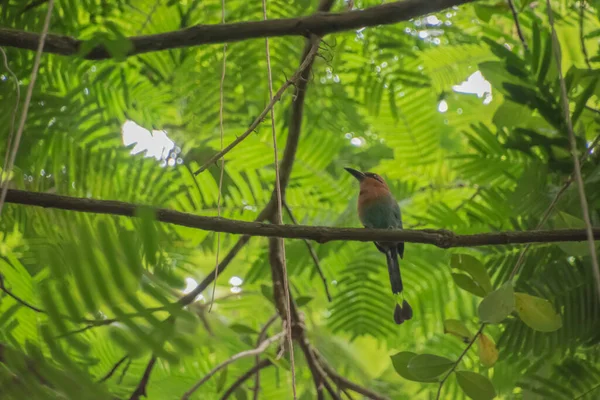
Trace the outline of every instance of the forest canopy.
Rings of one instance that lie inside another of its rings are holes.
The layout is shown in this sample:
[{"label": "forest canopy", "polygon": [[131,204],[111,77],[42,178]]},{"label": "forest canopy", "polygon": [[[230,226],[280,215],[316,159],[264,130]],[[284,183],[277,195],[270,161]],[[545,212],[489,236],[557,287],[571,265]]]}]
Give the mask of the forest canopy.
[{"label": "forest canopy", "polygon": [[[0,2],[0,143],[2,187],[0,201],[0,397],[8,399],[412,399],[595,399],[600,397],[600,274],[598,262],[600,223],[600,1],[545,0],[263,1],[225,0],[5,0]],[[386,184],[401,212],[403,230],[364,229],[357,211],[360,184],[345,168],[371,172]],[[372,242],[405,242],[400,265],[404,289],[400,298],[392,294],[385,255]],[[394,309],[404,300],[412,305],[411,317],[399,324]]]}]

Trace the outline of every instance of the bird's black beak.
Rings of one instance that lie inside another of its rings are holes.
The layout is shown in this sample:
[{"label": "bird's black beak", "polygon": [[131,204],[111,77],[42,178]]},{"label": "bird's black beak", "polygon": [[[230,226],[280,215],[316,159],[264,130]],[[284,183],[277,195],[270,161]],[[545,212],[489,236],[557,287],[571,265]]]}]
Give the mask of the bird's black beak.
[{"label": "bird's black beak", "polygon": [[365,174],[357,170],[351,168],[345,167],[344,169],[354,176],[360,183],[365,177]]}]

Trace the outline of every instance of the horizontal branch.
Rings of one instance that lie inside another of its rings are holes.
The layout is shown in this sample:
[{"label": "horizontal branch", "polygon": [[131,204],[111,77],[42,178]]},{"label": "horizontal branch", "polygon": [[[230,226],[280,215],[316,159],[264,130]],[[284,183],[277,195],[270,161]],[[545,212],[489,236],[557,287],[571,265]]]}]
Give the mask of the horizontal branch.
[{"label": "horizontal branch", "polygon": [[[232,23],[213,25],[198,25],[175,31],[150,35],[129,37],[132,47],[129,56],[150,52],[199,45],[241,41],[254,38],[286,36],[307,36],[311,33],[320,36],[331,33],[356,29],[371,26],[391,24],[428,14],[441,11],[447,8],[471,2],[475,0],[406,0],[381,5],[365,9],[339,13],[318,13],[303,17]],[[35,50],[39,42],[39,34],[4,28],[0,28],[0,45],[31,50]],[[76,55],[85,42],[66,35],[49,34],[45,43],[44,52],[65,55]],[[104,46],[98,45],[85,55],[85,59],[105,59],[112,57]]]},{"label": "horizontal branch", "polygon": [[[207,217],[166,209],[154,209],[157,221],[209,231],[256,236],[296,239],[307,239],[322,243],[333,241],[351,241],[370,242],[374,241],[389,242],[401,242],[430,244],[442,248],[534,243],[573,242],[586,241],[586,229],[537,230],[529,231],[511,231],[461,235],[445,230],[395,230],[352,228],[335,228],[319,226],[289,225],[281,225],[241,221],[215,217]],[[17,190],[8,190],[6,203],[11,203],[82,212],[135,217],[138,209],[147,207],[124,202],[108,200],[99,200]],[[600,228],[596,227],[592,229],[595,240],[600,240]]]}]

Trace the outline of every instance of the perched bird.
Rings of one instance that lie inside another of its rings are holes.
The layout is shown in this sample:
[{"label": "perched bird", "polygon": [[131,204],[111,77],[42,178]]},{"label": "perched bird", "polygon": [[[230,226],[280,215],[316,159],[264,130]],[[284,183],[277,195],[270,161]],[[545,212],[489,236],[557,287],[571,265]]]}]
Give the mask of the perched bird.
[{"label": "perched bird", "polygon": [[[344,168],[360,182],[360,190],[358,200],[358,215],[363,226],[367,228],[388,229],[402,229],[402,222],[400,209],[387,184],[379,175],[369,172],[363,172],[350,168]],[[403,258],[404,252],[404,242],[391,243],[373,242],[378,250],[386,255],[388,270],[392,292],[396,297],[396,304],[394,312],[394,319],[397,324],[402,324],[405,320],[412,319],[412,308],[402,296],[403,288],[398,257]],[[402,304],[399,303],[402,298]]]}]

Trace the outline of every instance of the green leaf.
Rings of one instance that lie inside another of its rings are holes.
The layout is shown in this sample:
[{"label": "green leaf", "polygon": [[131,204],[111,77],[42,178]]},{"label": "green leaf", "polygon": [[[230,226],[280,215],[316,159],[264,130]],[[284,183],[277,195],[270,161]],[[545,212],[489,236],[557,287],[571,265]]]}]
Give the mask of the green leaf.
[{"label": "green leaf", "polygon": [[496,362],[498,358],[498,351],[496,346],[494,342],[483,333],[481,333],[478,337],[479,356],[481,364],[487,367],[492,367]]},{"label": "green leaf", "polygon": [[496,397],[496,392],[490,380],[486,377],[477,373],[469,371],[456,371],[456,375],[459,385],[466,395],[472,399],[477,400],[489,400]]},{"label": "green leaf", "polygon": [[149,207],[140,207],[136,209],[136,216],[139,217],[139,226],[138,231],[143,241],[144,246],[143,247],[148,264],[153,266],[157,264],[156,254],[158,250],[158,240],[157,229],[155,224],[156,216],[155,210]]},{"label": "green leaf", "polygon": [[552,305],[548,300],[530,295],[525,293],[520,293],[518,292],[514,294],[515,298],[516,310],[522,321],[532,329],[543,332],[552,332],[557,330],[562,327],[562,320],[560,315],[556,313]]},{"label": "green leaf", "polygon": [[480,297],[485,297],[485,291],[478,285],[475,282],[471,277],[465,274],[459,273],[452,273],[451,275],[456,285],[460,287],[460,288]]},{"label": "green leaf", "polygon": [[398,353],[390,357],[392,361],[393,366],[397,373],[402,377],[408,380],[419,382],[437,382],[437,379],[421,379],[416,376],[409,370],[408,365],[411,360],[418,355],[415,353],[406,351]]},{"label": "green leaf", "polygon": [[458,320],[454,319],[448,319],[444,321],[444,333],[448,333],[453,335],[461,339],[464,343],[468,343],[472,336],[470,332],[462,322]]},{"label": "green leaf", "polygon": [[438,377],[450,369],[456,362],[447,358],[431,354],[421,354],[412,358],[408,364],[408,370],[415,376],[420,379],[430,379]]},{"label": "green leaf", "polygon": [[585,108],[588,101],[594,94],[598,81],[597,77],[596,79],[593,79],[578,97],[575,108],[572,115],[572,123],[574,127],[578,119]]},{"label": "green leaf", "polygon": [[274,297],[273,290],[271,286],[265,284],[261,284],[261,292],[265,298],[273,304],[274,304]]},{"label": "green leaf", "polygon": [[312,301],[314,297],[310,296],[299,296],[295,301],[297,306],[300,307],[301,307],[307,304]]},{"label": "green leaf", "polygon": [[490,293],[493,289],[489,275],[482,262],[472,256],[464,254],[453,254],[451,261],[451,267],[462,270],[469,274],[477,285],[481,287],[486,294]]},{"label": "green leaf", "polygon": [[246,325],[235,323],[237,324],[232,324],[230,327],[234,332],[242,334],[257,334],[258,332],[252,328]]},{"label": "green leaf", "polygon": [[216,389],[217,393],[221,392],[223,389],[227,380],[228,370],[228,369],[226,366],[225,368],[220,374],[216,383]]},{"label": "green leaf", "polygon": [[514,310],[515,304],[515,300],[513,288],[511,282],[507,282],[498,289],[490,293],[483,299],[478,308],[479,318],[484,322],[492,324],[500,323],[503,320]]},{"label": "green leaf", "polygon": [[[561,211],[555,216],[553,220],[556,229],[572,229],[585,228],[585,224],[583,220],[570,214]],[[575,257],[587,256],[590,254],[588,242],[573,242],[571,243],[558,243],[558,245],[567,255]]]},{"label": "green leaf", "polygon": [[243,388],[240,387],[236,389],[236,390],[234,393],[236,400],[247,400],[248,398],[246,392]]}]

